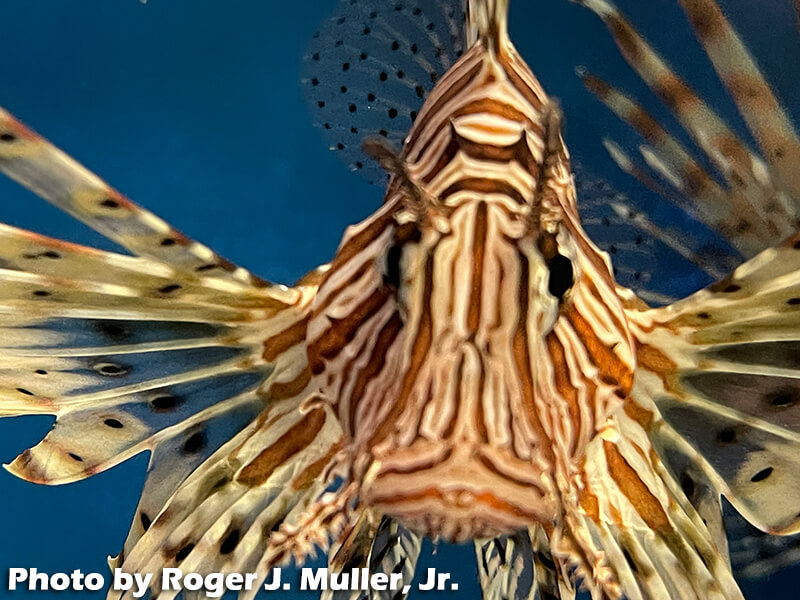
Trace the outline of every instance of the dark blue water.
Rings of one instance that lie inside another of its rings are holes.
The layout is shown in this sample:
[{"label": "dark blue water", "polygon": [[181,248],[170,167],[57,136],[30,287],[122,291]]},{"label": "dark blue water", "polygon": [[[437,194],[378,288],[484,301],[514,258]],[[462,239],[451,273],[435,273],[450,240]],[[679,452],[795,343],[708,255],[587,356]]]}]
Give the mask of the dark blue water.
[{"label": "dark blue water", "polygon": [[[381,192],[345,170],[311,125],[298,81],[301,56],[308,37],[335,5],[334,1],[302,2],[191,0],[152,0],[145,6],[134,0],[27,0],[19,2],[4,1],[0,16],[0,103],[129,196],[234,261],[274,281],[290,282],[331,256],[345,226],[367,216],[380,202]],[[119,552],[144,478],[145,456],[89,480],[61,488],[38,487],[0,473],[0,597],[10,597],[5,584],[7,567],[35,567],[47,572],[106,572],[105,556]],[[647,98],[644,88],[624,65],[596,17],[566,0],[515,1],[511,22],[512,37],[549,92],[561,98],[566,116],[566,133],[573,155],[625,191],[642,193],[618,173],[599,145],[600,136],[610,134],[628,143],[636,140],[583,90],[573,72],[574,65],[583,64]],[[753,0],[725,1],[790,107],[800,107],[800,89],[784,65],[797,63],[798,41],[789,1],[763,0],[752,13]],[[672,0],[622,3],[679,70],[711,97],[724,115],[735,117],[735,109],[723,94]],[[103,239],[7,180],[0,178],[0,221],[86,244],[112,249]],[[0,458],[5,462],[40,439],[50,426],[47,417],[0,420]],[[478,598],[470,549],[439,548],[439,557],[460,582],[460,597]],[[791,597],[792,572],[746,587],[750,598]]]}]

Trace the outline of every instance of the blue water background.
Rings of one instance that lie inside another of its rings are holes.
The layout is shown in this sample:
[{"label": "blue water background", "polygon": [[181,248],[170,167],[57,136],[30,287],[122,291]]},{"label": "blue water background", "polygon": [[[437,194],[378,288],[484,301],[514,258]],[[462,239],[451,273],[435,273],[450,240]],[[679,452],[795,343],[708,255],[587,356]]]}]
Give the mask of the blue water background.
[{"label": "blue water background", "polygon": [[[192,0],[152,0],[145,6],[134,0],[2,0],[0,15],[0,104],[78,159],[130,197],[234,261],[272,280],[290,283],[311,268],[330,259],[345,227],[367,216],[380,202],[381,192],[345,170],[311,125],[299,83],[300,61],[307,39],[336,4],[331,0],[307,2]],[[87,481],[56,488],[37,487],[0,472],[0,597],[104,597],[100,594],[11,594],[6,587],[6,569],[11,566],[34,567],[47,572],[106,572],[105,557],[121,548],[142,484],[147,457],[141,456]],[[598,142],[608,134],[632,145],[637,140],[581,88],[572,68],[583,64],[648,100],[657,115],[666,115],[619,57],[598,19],[567,0],[514,1],[510,31],[515,42],[549,92],[561,99],[566,116],[566,135],[573,155],[625,192],[643,193],[615,169]],[[800,108],[800,90],[794,76],[800,46],[789,0],[726,0],[724,4],[746,35],[789,108]],[[619,2],[677,68],[729,118],[737,117],[673,0]],[[7,180],[0,178],[0,221],[101,248],[114,249],[107,241]],[[0,458],[4,463],[40,439],[50,426],[49,418],[0,419]],[[457,597],[478,598],[471,548],[440,547],[436,558],[424,558],[422,567],[435,563],[452,571],[461,588]],[[745,587],[748,598],[794,597],[796,569]],[[690,292],[696,281],[674,281],[675,293]]]}]

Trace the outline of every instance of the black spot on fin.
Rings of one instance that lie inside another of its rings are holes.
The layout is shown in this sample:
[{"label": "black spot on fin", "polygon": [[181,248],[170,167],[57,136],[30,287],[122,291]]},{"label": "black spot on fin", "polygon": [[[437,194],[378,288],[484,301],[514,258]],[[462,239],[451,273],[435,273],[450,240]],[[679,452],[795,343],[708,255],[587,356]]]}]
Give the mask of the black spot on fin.
[{"label": "black spot on fin", "polygon": [[415,0],[379,3],[362,0],[342,0],[331,18],[323,24],[314,36],[304,59],[304,88],[315,122],[322,130],[331,148],[339,153],[351,169],[359,171],[372,183],[384,184],[387,175],[361,151],[364,137],[379,136],[400,147],[420,107],[435,83],[465,50],[465,15],[461,0]]}]

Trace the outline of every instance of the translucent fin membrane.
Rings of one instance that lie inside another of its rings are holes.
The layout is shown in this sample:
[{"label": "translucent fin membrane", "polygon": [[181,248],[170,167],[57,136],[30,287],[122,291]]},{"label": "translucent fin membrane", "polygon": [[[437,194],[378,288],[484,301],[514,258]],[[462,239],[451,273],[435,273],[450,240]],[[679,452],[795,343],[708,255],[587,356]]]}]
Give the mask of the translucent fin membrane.
[{"label": "translucent fin membrane", "polygon": [[360,171],[370,182],[384,184],[386,175],[376,163],[365,156],[361,150],[362,140],[379,135],[400,148],[425,98],[436,82],[464,51],[464,8],[459,0],[405,0],[376,3],[363,0],[342,0],[335,13],[314,36],[304,60],[304,85],[315,123],[321,128],[332,150],[338,152],[351,169]]},{"label": "translucent fin membrane", "polygon": [[[591,239],[611,256],[616,279],[619,284],[635,291],[641,297],[652,304],[663,304],[672,301],[677,290],[684,290],[688,293],[729,273],[741,260],[740,255],[715,233],[694,219],[673,209],[664,219],[664,209],[652,216],[652,198],[648,203],[642,198],[635,200],[618,191],[605,181],[576,165],[575,181],[581,222]],[[678,222],[671,227],[661,226],[659,222]]]},{"label": "translucent fin membrane", "polygon": [[[322,270],[311,273],[294,288],[267,283],[232,265],[109,188],[104,182],[0,110],[0,170],[137,255],[127,256],[79,246],[0,224],[0,417],[43,413],[57,416],[53,428],[39,444],[21,454],[6,468],[15,475],[36,483],[59,484],[86,478],[146,450],[151,452],[146,482],[123,552],[110,563],[124,570],[158,574],[164,566],[181,564],[196,572],[258,572],[265,577],[271,566],[294,557],[299,561],[341,529],[348,496],[324,495],[330,469],[341,446],[339,425],[328,409],[307,405],[306,319]],[[175,596],[154,592],[152,598]]]},{"label": "translucent fin membrane", "polygon": [[790,534],[800,531],[796,499],[800,493],[797,475],[800,464],[800,332],[797,315],[800,301],[800,240],[796,235],[780,247],[769,249],[737,268],[730,277],[669,307],[640,313],[630,312],[631,321],[640,329],[634,333],[642,342],[640,379],[675,434],[671,441],[704,467],[708,480],[754,525],[773,534]]}]

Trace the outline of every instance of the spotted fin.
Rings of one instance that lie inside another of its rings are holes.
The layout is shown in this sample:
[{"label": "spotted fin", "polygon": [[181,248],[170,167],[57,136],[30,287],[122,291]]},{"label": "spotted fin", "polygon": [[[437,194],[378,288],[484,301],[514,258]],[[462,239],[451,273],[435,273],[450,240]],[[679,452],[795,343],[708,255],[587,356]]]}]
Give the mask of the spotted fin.
[{"label": "spotted fin", "polygon": [[736,269],[731,276],[667,308],[629,312],[640,347],[641,378],[669,426],[676,430],[676,439],[683,439],[714,484],[751,523],[776,535],[800,532],[800,519],[795,499],[800,493],[800,480],[796,475],[800,466],[800,364],[798,360],[800,344],[797,311],[800,306],[800,236],[795,235],[780,246],[765,251]]},{"label": "spotted fin", "polygon": [[[623,55],[646,83],[672,111],[715,169],[708,172],[691,152],[645,111],[641,104],[591,74],[581,73],[587,87],[617,114],[635,128],[649,144],[640,148],[648,169],[633,171],[623,167],[645,183],[651,178],[666,182],[706,224],[718,231],[747,259],[792,233],[800,215],[800,183],[793,168],[800,151],[797,135],[787,115],[739,37],[713,0],[682,0],[681,4],[692,22],[700,40],[758,143],[761,153],[754,151],[734,133],[730,126],[681,79],[675,74],[609,0],[577,0],[599,15],[609,28]],[[621,154],[612,152],[612,157],[620,164]],[[717,183],[718,176],[725,184]]]},{"label": "spotted fin", "polygon": [[306,320],[323,268],[311,273],[292,288],[263,282],[183,237],[155,217],[117,194],[85,169],[4,113],[0,113],[0,170],[82,220],[135,254],[129,256],[87,248],[0,224],[0,416],[54,414],[57,420],[48,436],[6,467],[17,476],[36,483],[57,484],[83,479],[144,451],[151,451],[145,486],[123,552],[110,563],[123,569],[159,574],[163,565],[194,564],[225,572],[257,571],[264,577],[272,564],[309,555],[338,531],[346,520],[351,495],[325,491],[340,445],[341,430],[331,412],[315,403],[306,353]]},{"label": "spotted fin", "polygon": [[[0,108],[0,171],[56,206],[64,210],[135,255],[150,258],[183,273],[185,278],[202,278],[228,283],[233,289],[270,288],[268,283],[224,259],[205,246],[181,234],[158,217],[133,203],[73,159],[15,119],[12,115]],[[281,300],[282,290],[276,286],[274,293],[276,300]]]},{"label": "spotted fin", "polygon": [[465,50],[465,7],[460,0],[418,0],[378,3],[361,0],[341,0],[332,17],[315,33],[304,58],[303,81],[308,102],[316,123],[321,129],[332,150],[336,151],[352,170],[360,172],[368,181],[382,185],[386,182],[385,172],[362,153],[362,140],[371,137],[383,137],[394,147],[401,147],[419,109],[436,82]]}]

